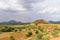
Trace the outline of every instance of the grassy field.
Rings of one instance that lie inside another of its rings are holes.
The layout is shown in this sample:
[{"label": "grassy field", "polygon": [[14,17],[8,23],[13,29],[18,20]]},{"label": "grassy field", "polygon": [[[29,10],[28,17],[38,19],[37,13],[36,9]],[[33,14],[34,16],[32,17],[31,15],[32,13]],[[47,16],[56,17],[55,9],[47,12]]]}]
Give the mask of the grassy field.
[{"label": "grassy field", "polygon": [[32,25],[27,24],[25,25],[0,25],[0,40],[60,40],[60,24],[44,24]]}]

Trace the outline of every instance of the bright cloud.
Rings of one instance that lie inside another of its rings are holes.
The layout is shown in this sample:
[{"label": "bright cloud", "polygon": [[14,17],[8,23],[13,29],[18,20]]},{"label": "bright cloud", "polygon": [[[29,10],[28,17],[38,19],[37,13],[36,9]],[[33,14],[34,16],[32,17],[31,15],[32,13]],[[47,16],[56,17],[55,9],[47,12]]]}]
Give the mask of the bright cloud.
[{"label": "bright cloud", "polygon": [[38,12],[41,13],[52,13],[59,12],[60,8],[60,0],[45,0],[45,1],[32,4],[33,8],[33,10]]},{"label": "bright cloud", "polygon": [[[33,6],[32,10],[38,14],[38,16],[39,14],[41,19],[41,17],[48,20],[55,20],[53,21],[58,20],[60,20],[59,18],[60,16],[60,0],[43,0],[45,1],[34,3],[32,3],[32,8]],[[41,15],[42,13],[42,17]]]},{"label": "bright cloud", "polygon": [[[22,4],[18,4],[18,0],[0,0],[0,9],[9,9],[18,10],[22,10],[22,11],[27,9],[25,8],[24,8]],[[20,2],[21,2],[21,1],[20,0]]]}]

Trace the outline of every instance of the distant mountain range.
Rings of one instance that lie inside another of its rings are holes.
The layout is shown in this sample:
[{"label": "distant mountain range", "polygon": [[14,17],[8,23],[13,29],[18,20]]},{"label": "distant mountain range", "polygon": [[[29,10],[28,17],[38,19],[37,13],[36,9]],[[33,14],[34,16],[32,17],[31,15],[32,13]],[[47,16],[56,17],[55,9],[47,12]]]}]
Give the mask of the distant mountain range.
[{"label": "distant mountain range", "polygon": [[30,24],[28,23],[24,23],[19,21],[13,20],[9,20],[11,21],[4,22],[0,22],[0,24]]},{"label": "distant mountain range", "polygon": [[[11,21],[4,22],[0,22],[0,24],[30,24],[32,22],[26,23],[24,23],[19,21],[13,20],[9,20]],[[55,24],[60,24],[60,21],[48,21],[48,23]],[[43,20],[37,20],[34,22],[40,22],[38,23],[42,22],[45,22],[44,25],[47,21],[44,20],[44,18]]]},{"label": "distant mountain range", "polygon": [[60,24],[60,21],[49,21],[49,23],[56,24]]}]

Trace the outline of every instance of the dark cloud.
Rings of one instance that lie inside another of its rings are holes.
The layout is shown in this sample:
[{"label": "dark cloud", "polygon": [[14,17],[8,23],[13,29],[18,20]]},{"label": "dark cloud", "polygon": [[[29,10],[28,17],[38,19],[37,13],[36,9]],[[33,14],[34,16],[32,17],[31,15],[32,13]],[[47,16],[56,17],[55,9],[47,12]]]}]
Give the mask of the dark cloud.
[{"label": "dark cloud", "polygon": [[31,3],[42,2],[44,0],[20,0],[23,1],[26,3]]},{"label": "dark cloud", "polygon": [[23,2],[18,2],[23,5],[24,5],[24,7],[28,9],[30,12],[32,9],[32,5],[30,4],[34,3],[41,2],[45,0],[20,0]]}]

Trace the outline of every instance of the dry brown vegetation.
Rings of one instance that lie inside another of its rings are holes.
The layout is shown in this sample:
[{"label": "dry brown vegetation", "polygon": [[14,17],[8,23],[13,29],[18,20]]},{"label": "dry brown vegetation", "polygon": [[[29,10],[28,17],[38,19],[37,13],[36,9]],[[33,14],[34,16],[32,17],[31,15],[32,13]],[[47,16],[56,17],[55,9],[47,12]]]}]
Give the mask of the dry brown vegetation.
[{"label": "dry brown vegetation", "polygon": [[[20,28],[20,29],[23,29],[19,31],[20,30],[9,32],[4,32],[0,33],[0,40],[10,40],[10,36],[14,36],[12,37],[16,40],[38,40],[36,39],[41,40],[59,40],[60,38],[60,24],[40,24],[36,25],[26,25],[22,26],[18,25],[16,26],[20,26],[16,28],[15,26],[14,28],[12,24],[12,26],[15,30]],[[19,27],[23,27],[21,28]],[[7,26],[7,25],[6,24],[6,26]],[[9,30],[9,29],[8,28],[8,30]],[[38,34],[39,34],[39,35],[38,36]]]}]

